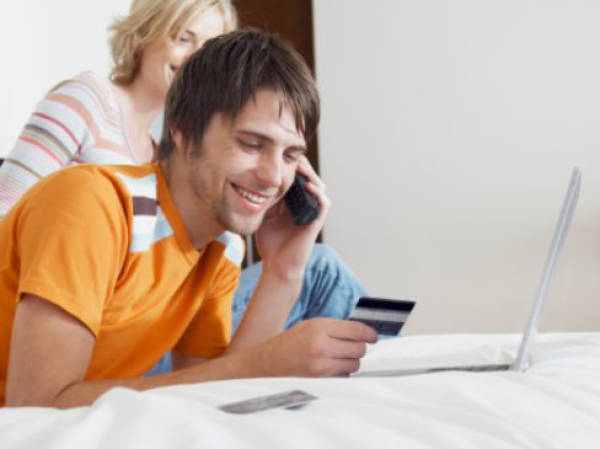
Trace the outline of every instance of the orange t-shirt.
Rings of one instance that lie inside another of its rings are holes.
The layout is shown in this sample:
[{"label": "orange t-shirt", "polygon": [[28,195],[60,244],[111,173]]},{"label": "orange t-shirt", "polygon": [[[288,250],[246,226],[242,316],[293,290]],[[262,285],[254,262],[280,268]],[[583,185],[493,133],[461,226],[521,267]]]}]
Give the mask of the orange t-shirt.
[{"label": "orange t-shirt", "polygon": [[85,379],[122,378],[141,375],[147,371],[170,349],[189,356],[212,358],[218,356],[229,343],[231,331],[231,301],[239,276],[244,247],[240,237],[228,231],[199,251],[193,247],[158,166],[149,164],[141,166],[102,166],[84,165],[65,169],[43,179],[29,190],[0,223],[0,406],[4,403],[5,383],[12,325],[18,300],[26,293],[36,295],[58,306],[85,324],[97,338]]}]

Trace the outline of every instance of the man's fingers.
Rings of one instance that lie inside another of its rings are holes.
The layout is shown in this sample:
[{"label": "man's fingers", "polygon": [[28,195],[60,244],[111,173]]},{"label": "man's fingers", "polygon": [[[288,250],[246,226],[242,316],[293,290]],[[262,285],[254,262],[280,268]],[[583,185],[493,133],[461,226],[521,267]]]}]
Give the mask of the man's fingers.
[{"label": "man's fingers", "polygon": [[366,343],[361,341],[356,341],[345,339],[344,340],[332,338],[327,348],[327,356],[336,359],[358,359],[363,357],[366,352]]},{"label": "man's fingers", "polygon": [[360,361],[357,359],[338,359],[334,360],[331,366],[331,373],[328,374],[331,376],[341,376],[350,374],[355,372],[359,370],[360,366]]},{"label": "man's fingers", "polygon": [[312,182],[306,183],[306,189],[315,196],[319,204],[321,209],[318,216],[322,217],[326,214],[331,204],[330,200],[323,190],[318,188]]},{"label": "man's fingers", "polygon": [[325,189],[325,184],[321,178],[318,175],[306,157],[307,156],[303,156],[298,166],[298,172],[303,175],[311,182],[317,186],[324,191]]},{"label": "man's fingers", "polygon": [[378,334],[373,328],[360,322],[347,320],[337,320],[330,328],[328,333],[329,337],[346,340],[352,340],[360,342],[375,343],[378,339]]}]

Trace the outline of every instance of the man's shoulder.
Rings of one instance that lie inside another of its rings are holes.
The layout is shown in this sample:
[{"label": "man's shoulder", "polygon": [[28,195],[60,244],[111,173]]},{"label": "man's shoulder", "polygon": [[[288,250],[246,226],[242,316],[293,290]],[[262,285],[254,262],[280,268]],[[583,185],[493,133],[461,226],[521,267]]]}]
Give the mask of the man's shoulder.
[{"label": "man's shoulder", "polygon": [[156,165],[149,163],[141,165],[112,165],[103,167],[109,174],[119,180],[127,191],[133,197],[143,197],[157,199],[157,188],[158,178]]},{"label": "man's shoulder", "polygon": [[136,180],[143,181],[154,176],[154,171],[150,165],[138,166],[102,166],[90,164],[82,164],[58,171],[43,179],[31,189],[31,195],[46,196],[50,195],[65,198],[78,199],[82,201],[98,201],[105,202],[120,198],[121,202],[127,198],[134,196],[135,192],[130,187]]},{"label": "man's shoulder", "polygon": [[42,179],[28,190],[22,198],[9,212],[5,219],[10,227],[20,233],[18,238],[28,239],[36,237],[38,232],[42,235],[52,235],[52,239],[68,238],[74,241],[84,241],[87,235],[109,240],[113,243],[128,239],[132,212],[132,202],[124,185],[118,178],[116,172],[109,167],[90,165],[79,165],[60,170]]},{"label": "man's shoulder", "polygon": [[59,182],[63,184],[80,181],[89,184],[100,184],[108,182],[115,179],[128,178],[142,178],[150,174],[154,174],[155,171],[151,163],[138,166],[130,165],[109,165],[87,164],[80,164],[71,166],[55,172],[44,178],[39,182],[45,183],[52,182],[52,183]]}]

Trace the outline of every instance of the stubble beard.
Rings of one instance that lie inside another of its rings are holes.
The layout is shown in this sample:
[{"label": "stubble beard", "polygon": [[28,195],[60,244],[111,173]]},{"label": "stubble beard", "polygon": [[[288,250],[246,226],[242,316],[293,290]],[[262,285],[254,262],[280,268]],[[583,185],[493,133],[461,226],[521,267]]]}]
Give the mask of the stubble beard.
[{"label": "stubble beard", "polygon": [[258,230],[264,218],[265,213],[256,214],[250,217],[245,217],[236,215],[229,204],[225,204],[221,207],[215,206],[215,212],[218,223],[224,228],[234,233],[242,235],[247,235],[252,234]]},{"label": "stubble beard", "polygon": [[[221,201],[217,202],[208,200],[203,192],[211,191],[207,184],[211,182],[212,178],[206,179],[196,175],[191,181],[192,188],[197,199],[206,205],[207,210],[211,212],[213,217],[219,226],[224,229],[240,235],[250,235],[257,231],[264,219],[266,211],[250,215],[237,214],[230,200],[224,192],[221,193]],[[198,158],[202,159],[201,152]]]}]

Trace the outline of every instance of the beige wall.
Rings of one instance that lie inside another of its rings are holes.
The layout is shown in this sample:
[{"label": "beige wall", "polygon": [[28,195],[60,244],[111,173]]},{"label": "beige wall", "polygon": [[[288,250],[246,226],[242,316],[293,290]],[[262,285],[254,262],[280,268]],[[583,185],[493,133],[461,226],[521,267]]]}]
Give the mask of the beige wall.
[{"label": "beige wall", "polygon": [[573,165],[582,168],[583,184],[578,208],[553,284],[541,328],[545,330],[600,330],[600,51],[600,2],[577,0],[511,0],[499,1],[461,0],[314,0],[317,76],[323,100],[323,117],[320,133],[321,170],[334,204],[324,233],[326,241],[338,249],[375,295],[414,298],[419,302],[407,331],[411,333],[514,331],[523,328]]}]

